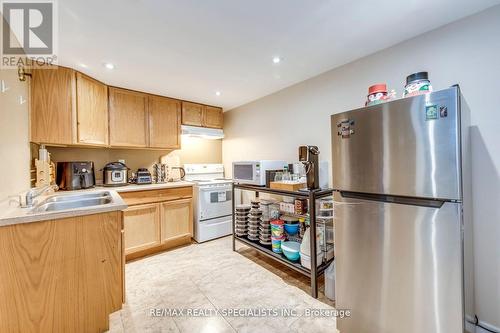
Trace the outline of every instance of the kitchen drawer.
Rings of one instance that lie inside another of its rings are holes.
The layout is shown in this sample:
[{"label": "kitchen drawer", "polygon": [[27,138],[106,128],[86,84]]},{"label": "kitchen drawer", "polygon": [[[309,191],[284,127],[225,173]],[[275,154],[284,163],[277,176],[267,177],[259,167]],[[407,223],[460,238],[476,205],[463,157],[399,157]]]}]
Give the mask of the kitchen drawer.
[{"label": "kitchen drawer", "polygon": [[156,190],[148,190],[140,191],[124,192],[120,193],[120,195],[127,205],[135,205],[139,204],[152,203],[175,200],[187,198],[192,198],[193,192],[191,185],[186,187],[172,188]]}]

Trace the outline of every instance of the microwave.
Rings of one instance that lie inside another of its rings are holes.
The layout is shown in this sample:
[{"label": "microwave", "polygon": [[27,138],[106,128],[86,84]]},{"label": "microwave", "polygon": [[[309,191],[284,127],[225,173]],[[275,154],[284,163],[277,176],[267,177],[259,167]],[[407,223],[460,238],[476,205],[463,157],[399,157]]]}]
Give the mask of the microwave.
[{"label": "microwave", "polygon": [[287,163],[286,161],[266,160],[259,160],[257,161],[241,161],[233,162],[233,167],[232,171],[233,177],[234,182],[238,183],[255,185],[260,186],[266,186],[266,170],[281,170]]}]

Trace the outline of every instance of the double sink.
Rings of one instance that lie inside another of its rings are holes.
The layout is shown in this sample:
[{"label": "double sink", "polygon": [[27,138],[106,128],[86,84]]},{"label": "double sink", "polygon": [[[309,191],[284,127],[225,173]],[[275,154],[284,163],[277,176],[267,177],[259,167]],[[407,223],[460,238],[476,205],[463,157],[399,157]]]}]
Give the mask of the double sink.
[{"label": "double sink", "polygon": [[33,213],[54,212],[82,208],[89,208],[109,204],[113,202],[113,201],[110,191],[101,191],[97,192],[65,195],[54,195],[47,198],[35,206],[31,211]]}]

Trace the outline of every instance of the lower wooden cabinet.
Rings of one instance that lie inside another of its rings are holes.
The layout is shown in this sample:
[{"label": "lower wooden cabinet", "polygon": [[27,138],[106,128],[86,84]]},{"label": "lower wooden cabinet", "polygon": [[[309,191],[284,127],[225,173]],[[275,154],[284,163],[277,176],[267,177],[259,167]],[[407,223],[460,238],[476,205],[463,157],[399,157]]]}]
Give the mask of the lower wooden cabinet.
[{"label": "lower wooden cabinet", "polygon": [[95,333],[107,331],[109,327],[109,315],[122,308],[124,287],[122,241],[122,211],[104,213],[5,226],[0,227],[0,332],[86,332]]},{"label": "lower wooden cabinet", "polygon": [[186,199],[182,200],[178,200],[169,202],[160,203],[160,212],[161,220],[160,224],[161,234],[161,242],[165,243],[170,240],[189,235],[191,237],[193,232],[192,203],[192,199]]},{"label": "lower wooden cabinet", "polygon": [[170,248],[190,243],[193,231],[192,187],[182,187],[170,189],[130,192],[121,193],[122,198],[130,207],[123,211],[124,219],[124,239],[126,259],[128,260],[133,259]]},{"label": "lower wooden cabinet", "polygon": [[146,204],[128,207],[124,212],[125,248],[125,254],[143,250],[159,245],[160,245],[160,229],[159,208],[158,204]]}]

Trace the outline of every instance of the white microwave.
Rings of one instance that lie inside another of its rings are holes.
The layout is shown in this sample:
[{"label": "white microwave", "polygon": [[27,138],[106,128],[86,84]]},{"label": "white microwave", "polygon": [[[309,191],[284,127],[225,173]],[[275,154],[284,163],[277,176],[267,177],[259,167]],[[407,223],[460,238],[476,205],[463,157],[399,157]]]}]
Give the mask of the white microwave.
[{"label": "white microwave", "polygon": [[233,162],[233,167],[232,171],[233,177],[234,182],[253,185],[262,186],[266,186],[266,170],[282,170],[285,165],[288,163],[284,161],[268,160],[259,160],[257,161],[243,161]]}]

